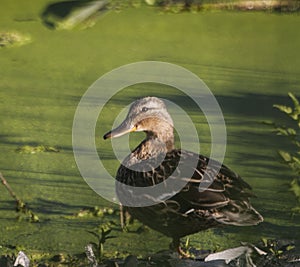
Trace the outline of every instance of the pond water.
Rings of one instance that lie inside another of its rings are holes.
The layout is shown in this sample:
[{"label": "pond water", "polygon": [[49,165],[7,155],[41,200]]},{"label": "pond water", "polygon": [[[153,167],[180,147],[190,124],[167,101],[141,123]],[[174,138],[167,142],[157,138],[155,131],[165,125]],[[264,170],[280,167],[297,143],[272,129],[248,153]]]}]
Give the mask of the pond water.
[{"label": "pond water", "polygon": [[[118,208],[96,194],[83,180],[77,168],[72,151],[72,126],[74,113],[80,99],[90,85],[102,75],[115,68],[129,63],[148,60],[170,62],[186,68],[200,77],[208,86],[216,97],[222,109],[227,127],[228,141],[224,163],[236,171],[252,186],[257,198],[253,199],[252,204],[264,216],[265,222],[255,227],[228,227],[193,235],[190,242],[192,246],[205,249],[219,249],[239,245],[241,241],[257,243],[262,237],[294,240],[300,242],[300,224],[299,215],[291,216],[291,210],[298,203],[288,187],[293,175],[290,170],[280,163],[276,150],[288,147],[283,137],[275,136],[269,127],[261,123],[265,120],[282,121],[284,116],[272,108],[274,103],[289,104],[287,93],[291,91],[300,97],[300,61],[298,52],[300,47],[299,16],[290,14],[283,15],[263,13],[212,12],[172,14],[162,13],[154,8],[146,7],[127,9],[120,12],[109,12],[99,19],[95,26],[86,30],[60,31],[51,30],[42,24],[40,15],[48,2],[37,0],[21,3],[9,0],[3,0],[0,12],[0,30],[20,32],[31,36],[32,42],[21,47],[1,48],[0,53],[1,78],[0,85],[0,170],[16,193],[40,217],[40,223],[33,224],[24,220],[17,222],[14,202],[4,187],[0,187],[0,255],[15,247],[31,253],[83,253],[85,244],[96,239],[86,231],[94,231],[104,219],[100,217],[72,217],[83,208],[96,206]],[[136,98],[147,95],[155,95],[179,102],[191,116],[199,133],[203,153],[209,153],[209,133],[204,117],[177,90],[153,84],[141,84],[123,90],[110,101],[110,106],[103,111],[96,130],[96,144],[100,155],[104,156],[104,164],[113,174],[119,166],[113,155],[110,142],[103,141],[101,136],[110,129],[115,117],[123,108]],[[153,231],[123,233],[116,227],[112,234],[118,237],[108,240],[104,251],[107,255],[132,254],[144,256],[168,247],[169,239]],[[43,145],[59,147],[60,153],[18,153],[15,149],[25,145]],[[139,143],[143,135],[131,135],[132,145]]]}]

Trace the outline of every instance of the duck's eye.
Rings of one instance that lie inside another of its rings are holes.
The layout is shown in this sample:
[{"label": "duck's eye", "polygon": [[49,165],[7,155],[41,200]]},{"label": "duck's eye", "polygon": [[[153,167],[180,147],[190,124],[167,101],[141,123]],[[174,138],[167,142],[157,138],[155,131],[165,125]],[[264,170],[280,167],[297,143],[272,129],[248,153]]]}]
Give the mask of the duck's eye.
[{"label": "duck's eye", "polygon": [[147,107],[143,107],[142,110],[142,112],[147,112],[148,110],[148,108]]}]

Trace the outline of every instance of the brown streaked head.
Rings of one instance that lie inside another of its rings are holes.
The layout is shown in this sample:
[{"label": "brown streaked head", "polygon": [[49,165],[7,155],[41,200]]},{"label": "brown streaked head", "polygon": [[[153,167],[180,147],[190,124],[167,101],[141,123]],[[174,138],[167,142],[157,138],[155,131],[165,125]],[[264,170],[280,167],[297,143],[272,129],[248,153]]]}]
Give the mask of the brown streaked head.
[{"label": "brown streaked head", "polygon": [[138,131],[150,132],[155,134],[156,131],[158,131],[158,127],[164,127],[164,125],[168,128],[173,127],[173,122],[171,117],[169,114],[163,101],[156,97],[145,97],[135,101],[131,106],[126,118],[118,127],[110,131],[103,136],[104,139],[112,138],[121,136],[127,133]]}]

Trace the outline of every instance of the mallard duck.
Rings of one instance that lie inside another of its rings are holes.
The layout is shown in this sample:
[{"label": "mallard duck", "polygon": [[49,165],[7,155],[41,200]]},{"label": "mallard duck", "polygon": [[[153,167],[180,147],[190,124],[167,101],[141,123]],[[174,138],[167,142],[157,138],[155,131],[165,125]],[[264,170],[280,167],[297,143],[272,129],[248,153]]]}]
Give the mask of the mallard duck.
[{"label": "mallard duck", "polygon": [[[249,185],[237,174],[224,165],[205,156],[188,151],[174,148],[173,121],[163,101],[156,97],[146,97],[137,100],[132,104],[125,120],[116,128],[103,135],[104,139],[118,137],[130,132],[142,131],[146,133],[146,138],[124,159],[116,174],[117,186],[117,195],[121,203],[128,203],[128,199],[135,198],[133,191],[122,187],[124,185],[138,187],[149,187],[163,183],[169,178],[184,182],[182,189],[178,191],[166,190],[173,193],[163,200],[159,200],[151,206],[128,205],[126,209],[133,218],[137,219],[149,227],[167,236],[172,238],[172,247],[181,253],[180,244],[180,238],[213,227],[224,225],[246,226],[255,225],[263,221],[263,217],[251,206],[249,199],[253,194]],[[204,178],[206,172],[211,178],[210,185],[204,190],[199,190],[199,185]],[[145,198],[152,197],[145,194]],[[190,173],[187,177],[186,173]]]}]

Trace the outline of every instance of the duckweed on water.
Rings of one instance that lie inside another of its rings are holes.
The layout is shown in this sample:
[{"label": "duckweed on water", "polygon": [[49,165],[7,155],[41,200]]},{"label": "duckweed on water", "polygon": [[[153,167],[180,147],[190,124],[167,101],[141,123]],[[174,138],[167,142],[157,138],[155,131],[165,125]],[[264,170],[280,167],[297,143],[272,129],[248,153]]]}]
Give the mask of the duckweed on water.
[{"label": "duckweed on water", "polygon": [[101,208],[97,206],[94,207],[81,209],[80,211],[71,216],[67,216],[67,218],[78,218],[95,217],[103,217],[106,215],[111,215],[116,214],[116,211],[114,209],[105,207],[103,208]]},{"label": "duckweed on water", "polygon": [[198,1],[200,0],[144,0],[149,5],[154,6],[154,5],[162,7],[164,11],[175,13],[186,11],[196,13],[200,11],[213,10],[228,10],[251,11],[284,12],[295,12],[299,11],[300,7],[299,1],[292,0],[288,1],[262,1],[258,0],[254,1],[246,1],[230,0],[224,1],[218,0],[214,1],[204,0]]}]

